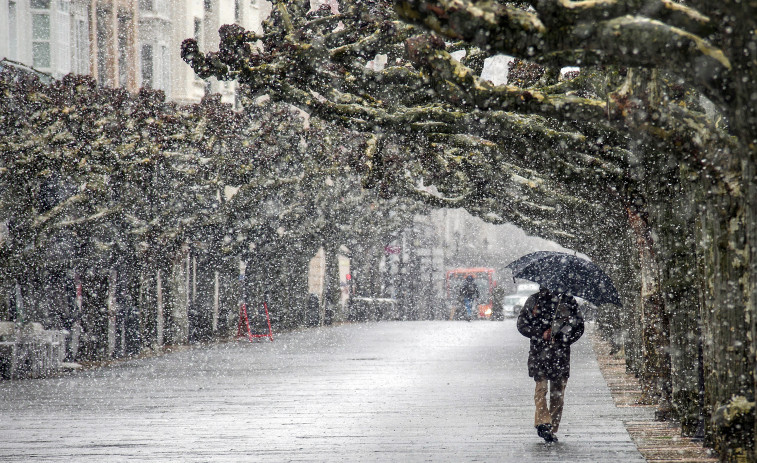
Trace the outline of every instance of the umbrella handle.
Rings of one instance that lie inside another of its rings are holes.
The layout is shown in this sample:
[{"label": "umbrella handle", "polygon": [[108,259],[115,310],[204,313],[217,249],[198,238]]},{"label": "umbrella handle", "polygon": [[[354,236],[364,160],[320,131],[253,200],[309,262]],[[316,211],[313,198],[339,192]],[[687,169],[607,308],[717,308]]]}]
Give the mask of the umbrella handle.
[{"label": "umbrella handle", "polygon": [[[559,298],[552,315],[552,320],[550,325],[550,329],[554,329],[555,323],[558,313],[559,308],[564,299],[565,295],[563,292],[562,294],[560,294]],[[555,340],[555,335],[557,334],[553,331],[550,336],[550,340],[551,344],[554,344]]]}]

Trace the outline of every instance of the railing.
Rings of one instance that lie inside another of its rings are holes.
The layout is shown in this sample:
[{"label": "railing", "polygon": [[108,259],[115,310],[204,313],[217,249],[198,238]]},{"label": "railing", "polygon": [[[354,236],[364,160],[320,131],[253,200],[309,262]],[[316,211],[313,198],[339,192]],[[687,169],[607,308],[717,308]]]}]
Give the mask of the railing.
[{"label": "railing", "polygon": [[38,323],[29,323],[20,327],[13,322],[0,322],[0,376],[4,379],[31,378],[37,378],[51,375],[59,371],[65,358],[66,352],[66,341],[70,332],[66,330],[46,330]]}]

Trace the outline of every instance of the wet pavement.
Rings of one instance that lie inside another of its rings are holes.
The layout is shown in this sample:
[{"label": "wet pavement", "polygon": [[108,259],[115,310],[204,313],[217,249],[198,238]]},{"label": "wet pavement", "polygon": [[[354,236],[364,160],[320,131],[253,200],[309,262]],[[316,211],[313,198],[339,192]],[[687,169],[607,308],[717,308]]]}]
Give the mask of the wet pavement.
[{"label": "wet pavement", "polygon": [[528,341],[516,332],[514,320],[499,322],[430,321],[365,323],[274,334],[275,341],[237,342],[195,347],[153,358],[129,360],[102,369],[81,371],[57,378],[0,382],[0,461],[164,461],[221,462],[260,461],[513,462],[644,462],[624,427],[623,420],[648,419],[649,409],[615,407],[586,335],[573,346],[571,377],[567,385],[565,410],[557,444],[546,446],[533,429],[533,380],[526,375]]}]

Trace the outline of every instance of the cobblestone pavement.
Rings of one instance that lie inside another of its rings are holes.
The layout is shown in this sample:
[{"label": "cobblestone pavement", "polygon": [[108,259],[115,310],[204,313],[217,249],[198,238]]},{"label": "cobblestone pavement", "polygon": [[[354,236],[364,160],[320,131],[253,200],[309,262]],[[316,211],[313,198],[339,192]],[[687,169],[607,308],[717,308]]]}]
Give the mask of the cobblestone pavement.
[{"label": "cobblestone pavement", "polygon": [[626,369],[626,362],[622,353],[610,354],[610,345],[599,337],[595,330],[590,330],[588,335],[592,342],[601,371],[617,407],[638,407],[650,409],[649,418],[625,421],[625,426],[637,447],[648,463],[717,463],[719,460],[713,451],[703,446],[701,441],[682,436],[680,424],[674,421],[653,421],[655,405],[641,404],[641,386],[639,380]]},{"label": "cobblestone pavement", "polygon": [[651,409],[615,406],[598,366],[588,335],[574,345],[564,416],[557,444],[546,446],[533,429],[533,381],[526,375],[527,340],[518,334],[513,319],[502,322],[427,321],[354,324],[277,334],[275,341],[239,342],[193,347],[157,357],[119,362],[105,368],[82,371],[51,379],[0,381],[0,461],[175,461],[222,462],[259,461],[514,462],[644,462],[623,423],[649,419]]}]

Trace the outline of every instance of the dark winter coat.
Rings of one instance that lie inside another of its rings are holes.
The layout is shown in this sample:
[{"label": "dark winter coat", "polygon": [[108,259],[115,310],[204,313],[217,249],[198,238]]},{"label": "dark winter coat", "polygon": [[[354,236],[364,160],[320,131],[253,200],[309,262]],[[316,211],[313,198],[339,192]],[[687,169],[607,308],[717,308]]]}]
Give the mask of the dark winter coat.
[{"label": "dark winter coat", "polygon": [[466,280],[460,290],[460,295],[461,299],[468,299],[479,298],[480,294],[477,286],[474,281]]},{"label": "dark winter coat", "polygon": [[[529,376],[538,381],[546,379],[553,380],[570,377],[570,345],[579,339],[584,331],[584,320],[573,297],[566,296],[560,304],[560,316],[554,316],[558,305],[557,299],[548,293],[538,293],[529,297],[525,303],[518,318],[517,325],[519,332],[530,339],[530,349],[528,361]],[[552,338],[548,340],[543,340],[543,333],[552,327]]]}]

